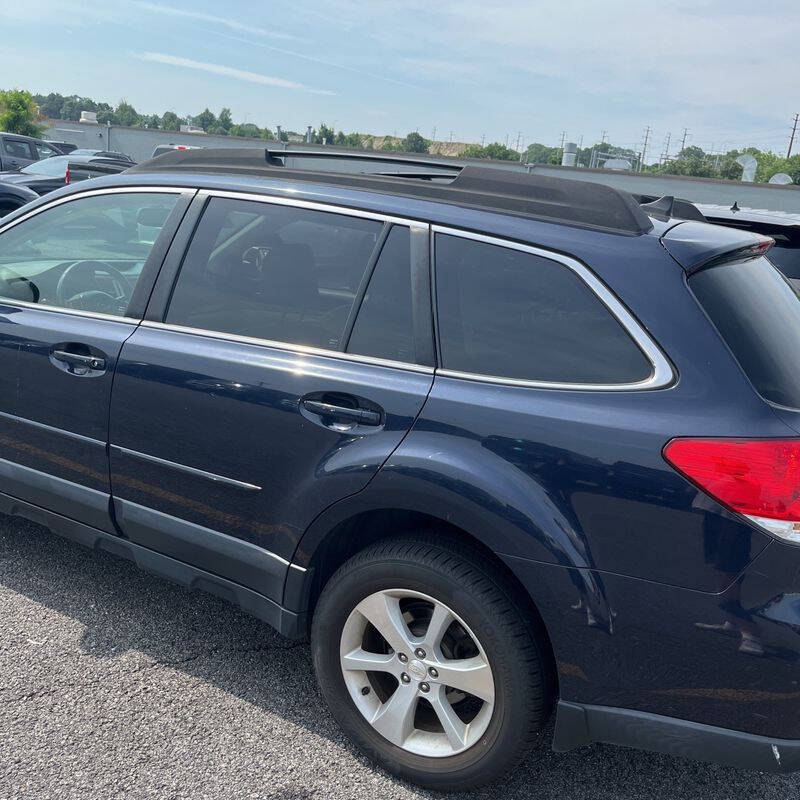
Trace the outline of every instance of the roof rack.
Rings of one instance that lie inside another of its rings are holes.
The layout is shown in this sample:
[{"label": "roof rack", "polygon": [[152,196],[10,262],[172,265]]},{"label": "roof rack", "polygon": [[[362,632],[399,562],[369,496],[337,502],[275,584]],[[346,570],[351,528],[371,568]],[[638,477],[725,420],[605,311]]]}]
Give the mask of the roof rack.
[{"label": "roof rack", "polygon": [[620,233],[639,235],[652,229],[651,220],[629,193],[600,184],[472,165],[463,166],[419,157],[412,154],[346,153],[339,151],[285,151],[267,147],[182,150],[172,151],[130,169],[128,173],[204,173],[311,181],[441,202]]}]

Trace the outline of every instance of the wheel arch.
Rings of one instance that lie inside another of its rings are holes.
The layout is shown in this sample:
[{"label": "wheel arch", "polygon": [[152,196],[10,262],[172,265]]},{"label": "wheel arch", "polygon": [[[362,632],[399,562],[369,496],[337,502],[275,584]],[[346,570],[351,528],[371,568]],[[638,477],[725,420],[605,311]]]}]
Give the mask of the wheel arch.
[{"label": "wheel arch", "polygon": [[376,542],[409,534],[430,533],[432,542],[442,541],[469,548],[497,568],[541,643],[545,654],[549,697],[556,698],[558,689],[557,680],[556,655],[551,638],[535,600],[508,564],[494,552],[483,537],[447,518],[446,513],[387,505],[342,512],[332,517],[325,515],[313,523],[302,540],[297,550],[305,569],[289,569],[284,596],[284,606],[302,613],[307,617],[309,628],[317,601],[326,583],[341,565],[354,555]]}]

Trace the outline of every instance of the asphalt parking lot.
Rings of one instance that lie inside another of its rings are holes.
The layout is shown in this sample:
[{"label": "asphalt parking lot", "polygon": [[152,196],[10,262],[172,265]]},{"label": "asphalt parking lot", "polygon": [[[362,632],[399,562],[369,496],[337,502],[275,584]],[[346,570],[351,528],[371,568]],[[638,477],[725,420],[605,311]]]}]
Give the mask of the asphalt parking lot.
[{"label": "asphalt parking lot", "polygon": [[[271,800],[405,799],[431,797],[376,770],[352,750],[325,709],[315,687],[308,646],[283,639],[266,626],[218,599],[170,585],[106,554],[88,551],[24,520],[0,517],[0,798],[134,798],[267,798]],[[646,798],[693,800],[783,799],[800,797],[800,777],[766,776],[599,745],[557,756],[548,750],[549,731],[523,767],[500,787],[452,797],[623,800]]]}]

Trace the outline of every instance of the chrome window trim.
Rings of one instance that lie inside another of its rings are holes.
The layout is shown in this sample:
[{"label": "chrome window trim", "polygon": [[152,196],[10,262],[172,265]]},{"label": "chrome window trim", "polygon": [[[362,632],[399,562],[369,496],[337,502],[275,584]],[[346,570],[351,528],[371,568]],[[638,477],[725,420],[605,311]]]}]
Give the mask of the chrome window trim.
[{"label": "chrome window trim", "polygon": [[162,330],[231,342],[266,347],[300,355],[319,356],[340,360],[403,370],[432,375],[434,371],[433,367],[404,362],[400,362],[303,345],[295,344],[202,329],[148,320],[144,320],[138,325],[141,327]]},{"label": "chrome window trim", "polygon": [[367,219],[416,228],[429,229],[428,223],[413,219],[406,218],[329,203],[304,200],[297,198],[271,195],[233,190],[198,189],[198,197],[218,197],[282,205]]},{"label": "chrome window trim", "polygon": [[123,186],[107,187],[79,192],[55,199],[34,209],[4,225],[0,220],[0,234],[33,217],[45,211],[68,202],[92,196],[108,194],[133,193],[149,193],[158,194],[169,193],[173,194],[196,193],[196,189],[189,187],[161,186]]},{"label": "chrome window trim", "polygon": [[107,314],[99,312],[93,312],[50,305],[33,303],[25,301],[7,299],[0,296],[0,308],[6,305],[16,307],[33,309],[95,319],[126,323],[135,328],[139,323],[139,318]]},{"label": "chrome window trim", "polygon": [[651,375],[642,381],[616,384],[556,382],[522,379],[453,370],[442,368],[435,370],[438,376],[513,386],[561,390],[588,391],[638,391],[664,388],[674,383],[675,373],[671,364],[660,348],[611,290],[587,267],[576,259],[542,248],[484,234],[433,224],[431,228],[434,254],[436,234],[450,235],[528,253],[559,263],[573,271],[595,295],[616,319],[650,362],[652,369]]}]

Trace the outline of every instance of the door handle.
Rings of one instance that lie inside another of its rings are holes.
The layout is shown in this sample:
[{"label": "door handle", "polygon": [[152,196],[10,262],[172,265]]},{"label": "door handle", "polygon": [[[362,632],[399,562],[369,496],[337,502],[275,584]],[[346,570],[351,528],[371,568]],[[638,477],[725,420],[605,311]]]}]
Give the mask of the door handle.
[{"label": "door handle", "polygon": [[54,350],[52,354],[53,358],[74,367],[80,367],[93,370],[105,370],[106,366],[106,362],[104,358],[96,356],[80,354],[64,350]]},{"label": "door handle", "polygon": [[308,411],[314,414],[338,420],[357,423],[357,424],[377,426],[381,424],[381,416],[379,412],[367,409],[359,408],[354,408],[326,403],[322,401],[306,399],[302,401],[303,407]]}]

